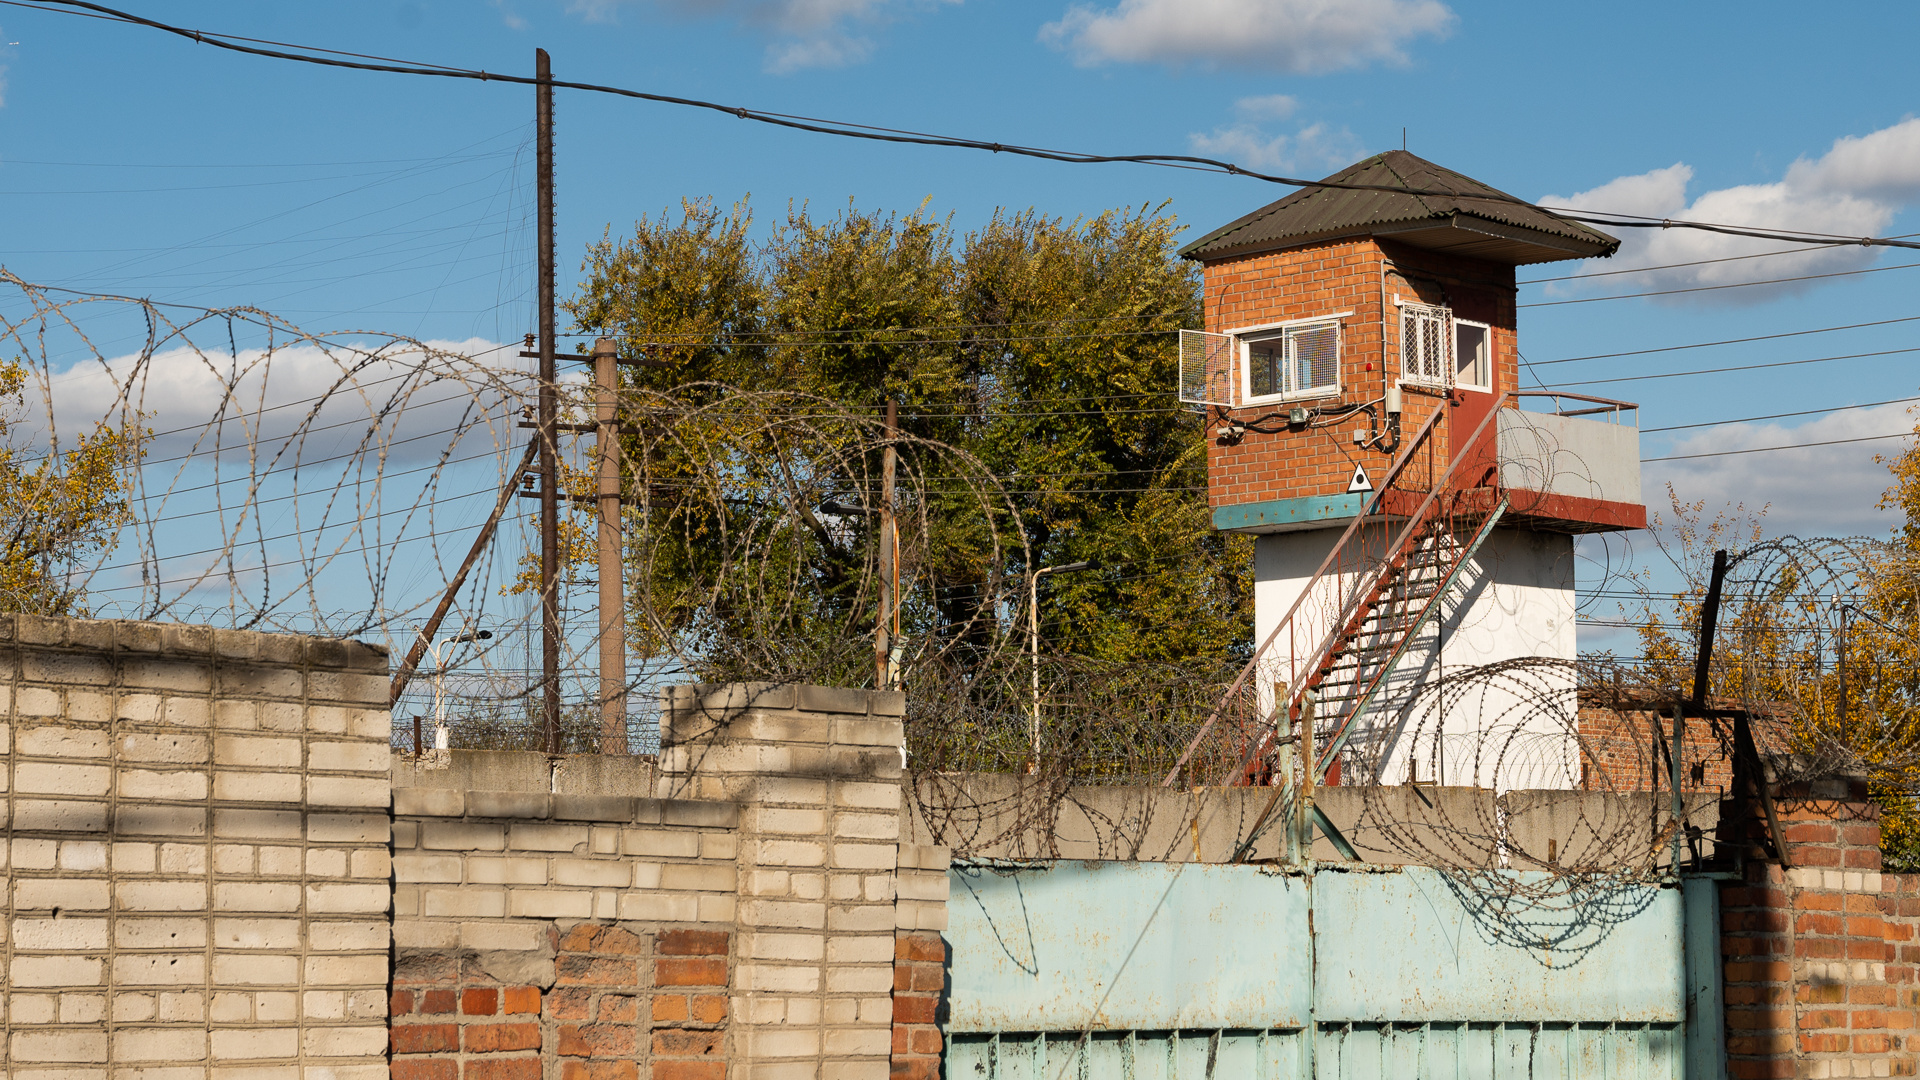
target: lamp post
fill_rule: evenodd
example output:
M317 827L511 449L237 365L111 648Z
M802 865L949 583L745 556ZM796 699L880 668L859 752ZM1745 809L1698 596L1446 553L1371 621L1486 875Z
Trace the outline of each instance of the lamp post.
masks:
M446 723L444 708L444 689L445 657L449 648L460 644L489 639L493 636L488 630L477 630L442 639L429 648L435 664L433 687L433 708L435 727L434 738L436 751L449 749L449 730Z
M1092 568L1093 564L1087 560L1039 568L1030 575L1030 601L1029 605L1032 700L1032 711L1030 727L1030 744L1033 769L1037 769L1040 746L1040 685L1038 659L1039 638L1037 609L1039 580L1042 575L1075 572Z

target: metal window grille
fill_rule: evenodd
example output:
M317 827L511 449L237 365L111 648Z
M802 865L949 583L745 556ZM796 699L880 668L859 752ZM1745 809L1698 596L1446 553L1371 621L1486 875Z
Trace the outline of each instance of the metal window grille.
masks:
M1338 392L1339 385L1340 327L1338 323L1322 323L1290 329L1287 333L1288 372L1290 376L1288 391L1294 393Z
M1404 304L1401 309L1402 378L1407 381L1442 387L1451 386L1454 372L1452 359L1453 332L1451 312L1446 308L1424 305Z
M1232 336L1183 329L1179 335L1179 374L1178 401L1204 408L1211 405L1233 407L1239 404L1235 392L1235 340Z

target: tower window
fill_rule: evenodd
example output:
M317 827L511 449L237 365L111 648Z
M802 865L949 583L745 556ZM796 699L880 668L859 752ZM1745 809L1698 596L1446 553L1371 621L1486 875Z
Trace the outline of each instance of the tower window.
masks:
M1490 327L1480 323L1455 320L1454 385L1469 389L1492 391L1492 339Z
M1404 381L1438 387L1451 386L1455 375L1453 359L1454 333L1450 311L1444 307L1407 303L1401 304L1401 325L1402 377Z
M1273 333L1243 338L1246 395L1250 401L1263 399L1331 396L1339 393L1340 324L1335 320L1290 326Z

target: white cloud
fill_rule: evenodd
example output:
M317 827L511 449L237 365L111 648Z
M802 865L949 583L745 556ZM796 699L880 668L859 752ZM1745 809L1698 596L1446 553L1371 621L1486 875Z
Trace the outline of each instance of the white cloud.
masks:
M1445 36L1454 22L1453 12L1438 0L1121 0L1115 8L1098 9L1087 3L1074 3L1059 20L1042 26L1041 40L1071 53L1079 64L1090 65L1111 61L1229 66L1307 75L1363 66L1373 62L1404 63L1403 45L1421 36Z
M493 6L499 11L503 24L512 30L519 31L525 30L528 25L525 19L520 16L508 6L506 0L492 0Z
M648 3L686 17L724 19L738 22L776 38L767 45L764 67L769 73L786 74L805 69L849 66L869 59L874 47L872 40L847 31L848 26L878 24L899 17L906 8L922 8L939 3L958 3L962 0L570 0L567 10L590 22L613 22L621 8L631 3Z
M1730 424L1700 430L1652 456L1666 457L1783 446L1791 449L1646 463L1643 474L1643 490L1651 508L1659 508L1668 481L1682 500L1705 499L1710 513L1727 504L1744 503L1750 508L1771 505L1764 519L1768 534L1811 536L1886 535L1898 515L1876 509L1879 498L1893 481L1886 467L1874 459L1898 453L1906 444L1898 437L1857 442L1836 441L1912 431L1915 419L1904 406L1892 405L1834 413L1790 429L1777 423Z
M835 34L821 34L768 45L765 69L771 74L790 74L804 69L845 67L866 60L871 54L874 45L869 39Z
M36 446L42 443L48 415L66 443L104 418L118 422L122 408L136 409L155 436L148 446L148 462L197 460L210 463L216 446L227 463L245 462L249 447L259 448L262 461L284 452L283 465L352 453L362 445L391 461L432 459L445 449L447 440L431 438L432 433L455 431L483 418L476 401L495 414L494 430L481 429L468 436L512 442L514 431L498 420L508 391L522 384L529 363L516 357L517 349L478 340L427 343L436 350L474 360L424 360L418 350L398 351L367 361L362 353L300 345L280 348L268 359L257 349L207 351L176 347L156 353L142 366L137 355L80 364L54 375L45 391L29 390L29 405L16 433Z
M1880 235L1904 206L1920 198L1920 117L1866 135L1839 139L1820 159L1797 159L1779 182L1728 187L1688 197L1693 168L1683 163L1620 179L1571 196L1548 195L1539 200L1544 206L1851 236ZM1758 259L1736 258L1791 247L1781 242L1721 235L1695 229L1614 229L1624 242L1614 258L1582 263L1583 274L1653 266L1671 267L1608 282L1630 282L1629 292L1692 288L1864 268L1878 258L1878 249L1857 247L1814 248ZM1814 287L1817 281L1679 295L1666 302L1757 303Z
M1235 102L1235 110L1244 118L1251 121L1274 119L1282 120L1290 118L1298 108L1298 100L1292 96L1285 93L1241 98Z
M1355 135L1345 128L1331 130L1324 122L1307 125L1290 134L1269 134L1257 122L1243 121L1204 133L1194 133L1188 137L1195 154L1229 161L1260 172L1286 173L1347 165L1364 156L1364 148Z

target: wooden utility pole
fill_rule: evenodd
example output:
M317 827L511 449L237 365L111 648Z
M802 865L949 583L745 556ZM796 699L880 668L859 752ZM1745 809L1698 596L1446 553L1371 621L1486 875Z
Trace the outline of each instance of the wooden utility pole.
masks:
M554 210L553 93L549 54L543 49L536 49L536 156L539 337L537 429L540 481L540 596L542 623L543 748L551 756L561 752L559 668L561 640L558 588L558 513L556 323Z
M897 403L889 399L886 409L886 428L888 443L884 451L880 500L879 571L879 601L875 637L876 689L894 689L898 673L893 670L892 655L899 633L898 572L898 545L894 503L895 495L896 453L892 443L898 431Z
M611 338L597 339L593 351L596 392L596 439L598 454L598 561L601 748L602 754L628 754L625 652L620 447L617 407L618 400L617 345Z

